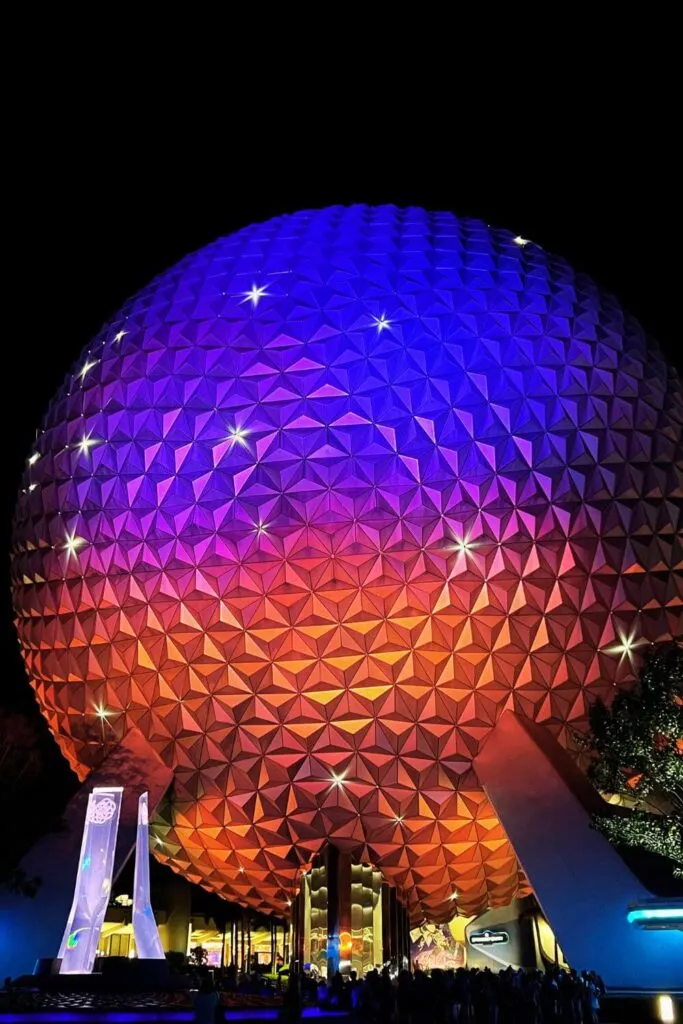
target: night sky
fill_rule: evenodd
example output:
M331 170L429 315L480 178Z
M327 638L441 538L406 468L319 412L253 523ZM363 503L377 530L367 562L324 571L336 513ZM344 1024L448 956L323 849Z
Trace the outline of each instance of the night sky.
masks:
M198 143L191 116L180 127L141 117L134 133L125 119L64 117L56 108L44 111L45 120L17 157L20 217L16 248L30 271L18 284L24 309L19 338L4 340L14 348L22 372L4 381L12 418L5 458L2 515L4 549L9 550L13 507L24 462L49 401L73 360L103 322L128 297L186 253L250 223L299 209L357 202L446 209L515 231L565 258L615 295L660 343L672 362L683 368L679 337L681 212L677 192L674 140L655 117L635 126L627 110L622 121L598 116L590 134L541 142L521 122L510 135L479 144L469 137L458 138L455 120L443 122L438 136L425 124L420 131L377 129L352 146L337 139L342 125L320 125L321 140L292 131L288 145L243 125L237 140L222 132L219 118L214 142ZM38 716L13 633L5 558L1 607L2 671L0 705Z

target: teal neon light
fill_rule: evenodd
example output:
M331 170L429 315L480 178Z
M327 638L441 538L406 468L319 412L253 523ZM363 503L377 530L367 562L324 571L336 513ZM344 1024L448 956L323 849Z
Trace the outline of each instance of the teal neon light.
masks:
M628 922L631 923L642 921L669 921L674 922L679 921L683 922L683 907L654 907L650 908L640 908L629 911L627 918Z

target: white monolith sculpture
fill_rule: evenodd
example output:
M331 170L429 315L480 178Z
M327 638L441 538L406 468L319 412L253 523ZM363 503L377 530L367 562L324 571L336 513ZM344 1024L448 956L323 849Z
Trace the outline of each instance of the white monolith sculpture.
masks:
M88 802L73 902L59 952L61 974L91 973L97 952L101 930L110 896L114 858L123 791L122 787L102 787L93 789Z
M136 950L138 958L163 960L165 956L151 905L150 894L149 867L148 800L148 794L145 792L139 797L136 848L133 905L133 927Z

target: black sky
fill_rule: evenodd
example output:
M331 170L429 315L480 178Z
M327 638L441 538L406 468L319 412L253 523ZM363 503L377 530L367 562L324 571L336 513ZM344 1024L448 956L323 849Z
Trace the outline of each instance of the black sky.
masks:
M98 104L86 79L64 88L58 77L48 82L39 115L18 133L13 150L16 185L6 198L19 215L12 271L19 334L7 341L20 369L5 381L11 415L1 513L5 551L9 548L11 515L23 465L47 404L73 360L103 322L129 296L187 252L247 224L300 208L352 202L391 203L452 210L522 234L563 257L615 295L658 340L673 363L683 367L679 338L681 209L676 120L666 88L654 88L650 105L610 86L605 97L568 96L561 111L541 99L545 86L536 82L536 98L504 103L504 112L483 106L475 130L461 118L462 97L446 95L443 110L427 121L420 113L433 100L414 98L405 117L386 91L380 105L366 101L362 122L347 103L323 117L309 94L304 106L256 99L247 91L218 98L215 117L198 119L187 97L180 112L162 82L157 94ZM0 705L32 708L13 630L5 570L0 607L3 675L0 681Z

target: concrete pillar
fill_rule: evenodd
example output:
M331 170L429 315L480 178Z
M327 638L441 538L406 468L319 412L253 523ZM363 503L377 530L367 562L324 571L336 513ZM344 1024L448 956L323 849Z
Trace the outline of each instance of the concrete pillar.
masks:
M306 926L306 887L302 878L302 884L295 903L295 911L292 928L292 957L297 963L297 967L299 974L301 974L303 965L304 955L304 942Z
M382 921L382 952L383 962L391 961L393 956L392 939L391 914L391 888L387 883L383 883L381 891Z
M352 899L351 876L351 859L349 854L340 853L338 863L338 911L339 943L339 970L345 976L349 976L351 969L352 941Z
M597 970L608 986L623 989L667 991L681 983L683 959L683 932L672 930L645 930L627 921L630 903L653 898L606 839L590 825L590 814L608 808L564 749L560 747L547 728L508 712L503 714L474 762L476 773L504 827L539 902L569 963L576 968Z
M350 951L348 947L342 948L342 942L350 940L351 930L351 864L349 855L341 852L331 844L326 847L325 855L327 878L327 931L327 968L328 980L332 979L338 970L346 973L350 972Z
M401 950L399 924L399 906L397 898L396 890L392 887L390 891L390 909L391 931L392 962L397 970L400 964Z
M326 879L327 883L327 974L329 982L339 969L340 954L339 945L339 851L334 847L328 845L325 856L327 875Z
M188 939L191 922L191 886L185 879L174 875L168 882L166 890L167 916L167 932L168 950L187 953Z

